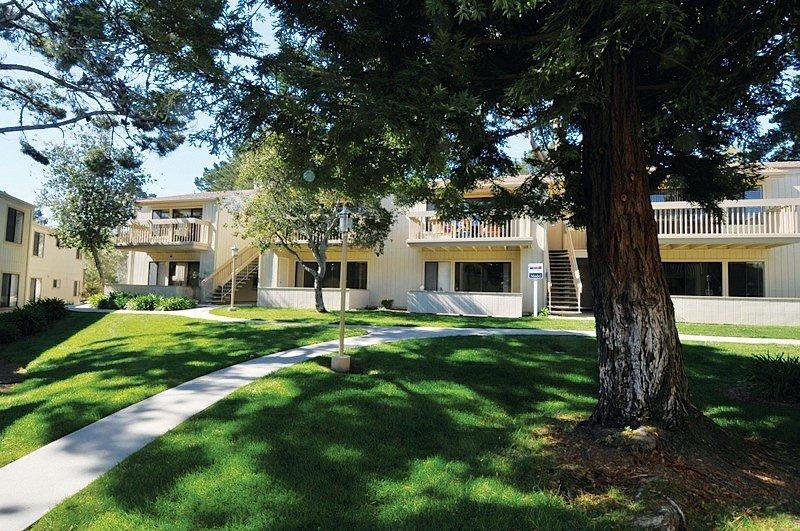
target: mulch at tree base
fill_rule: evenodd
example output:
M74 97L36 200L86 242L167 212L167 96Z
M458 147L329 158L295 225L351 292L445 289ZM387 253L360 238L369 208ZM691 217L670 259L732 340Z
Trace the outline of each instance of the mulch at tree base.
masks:
M679 442L660 439L655 450L615 444L586 430L555 427L549 434L558 469L554 487L571 499L586 495L602 495L615 487L631 499L640 502L650 512L669 503L680 509L689 528L711 526L717 518L746 515L766 515L776 512L795 512L800 510L800 471L789 455L774 455L753 441L735 441L735 449L727 444L719 446L710 441L686 440Z

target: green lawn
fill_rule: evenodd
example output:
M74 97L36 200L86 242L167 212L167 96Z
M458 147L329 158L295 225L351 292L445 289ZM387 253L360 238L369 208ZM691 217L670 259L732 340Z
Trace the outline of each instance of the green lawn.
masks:
M366 326L413 326L511 328L531 328L561 330L594 330L595 325L593 319L569 319L529 317L515 319L503 318L454 316L423 314L413 314L397 311L360 310L347 312L347 324ZM680 333L702 335L768 338L800 339L800 326L752 326L678 323ZM256 319L276 323L308 323L331 324L338 323L338 313L332 312L323 315L313 310L253 307L242 306L234 315L239 318ZM214 314L228 316L232 315L225 307L212 310Z
M249 385L155 441L47 515L36 527L41 529L226 528L505 528L580 529L624 526L643 503L634 499L636 489L594 483L594 493L582 494L570 488L571 468L557 461L551 436L554 429L568 429L591 411L596 395L596 356L594 340L568 337L466 337L399 342L355 351L355 374L337 375L326 369L324 359L296 365ZM712 418L739 436L765 439L796 452L800 447L800 415L792 407L734 401L724 391L742 380L752 368L747 356L768 350L765 346L687 345L685 358L695 403ZM736 525L732 510L709 506L694 526L793 527L799 507L783 513L753 507ZM799 347L784 350L800 356Z
M47 443L133 403L213 370L251 358L301 345L336 339L337 331L326 326L282 327L205 322L175 316L83 313L71 313L68 317L52 326L47 332L3 347L0 359L27 369L26 379L0 395L0 467Z

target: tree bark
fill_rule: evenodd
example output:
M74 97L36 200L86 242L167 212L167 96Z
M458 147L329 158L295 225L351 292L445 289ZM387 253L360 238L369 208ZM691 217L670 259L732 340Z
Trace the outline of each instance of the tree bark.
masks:
M328 313L324 303L322 284L326 270L326 258L327 242L322 243L315 245L309 240L309 246L317 264L317 270L313 273L314 281L315 305L317 311L321 313Z
M101 292L105 287L105 276L101 259L100 254L98 250L93 248L90 251L95 266L97 271Z
M662 270L655 219L650 199L644 149L640 134L641 123L635 88L635 73L632 64L615 59L599 82L602 98L598 104L587 107L583 132L583 180L585 196L590 209L587 231L592 290L594 295L599 362L599 399L588 423L613 428L651 424L673 429L685 425L693 409L691 404L672 304Z

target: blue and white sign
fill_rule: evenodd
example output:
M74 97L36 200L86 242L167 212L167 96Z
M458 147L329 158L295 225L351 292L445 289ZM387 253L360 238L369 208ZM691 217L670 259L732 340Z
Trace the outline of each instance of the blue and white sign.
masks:
M539 280L543 280L544 276L544 263L528 263L528 278L535 281Z

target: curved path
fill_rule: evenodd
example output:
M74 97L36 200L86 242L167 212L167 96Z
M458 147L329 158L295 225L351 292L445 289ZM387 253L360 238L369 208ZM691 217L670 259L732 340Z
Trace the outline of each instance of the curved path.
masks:
M338 340L288 350L250 360L207 374L134 404L57 440L5 466L0 469L0 528L4 531L21 530L31 525L59 503L83 488L127 457L192 416L207 408L236 390L281 368L337 351ZM347 347L359 347L399 340L466 335L561 335L592 336L587 332L553 332L529 329L398 328L371 328L367 335L347 338Z
M76 493L124 459L192 416L207 408L239 388L282 368L337 351L338 341L330 341L284 351L239 363L191 380L132 405L57 440L5 466L0 469L0 530L8 531L27 528L63 500ZM366 335L345 339L348 347L361 347L399 340L471 335L525 335L595 337L594 331L564 331L533 329L392 327L359 327L369 330ZM693 341L800 345L800 340L789 340L682 335L680 339ZM219 320L235 320L221 316L213 316L198 308L186 316Z

